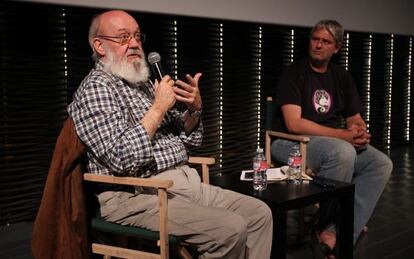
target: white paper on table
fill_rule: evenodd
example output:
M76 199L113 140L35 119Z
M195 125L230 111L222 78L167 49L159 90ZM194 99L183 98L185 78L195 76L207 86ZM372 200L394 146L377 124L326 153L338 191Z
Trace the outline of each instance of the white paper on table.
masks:
M268 168L266 172L268 181L277 181L286 180L287 178L287 170L289 170L289 166L281 166L283 167L273 168ZM240 180L247 181L252 181L253 177L253 170L243 170L241 173ZM309 176L305 174L302 174L302 179L305 180L312 180L312 177Z
M266 172L268 181L279 181L284 180L288 177L281 171L281 168L268 168ZM240 180L247 181L252 181L253 177L253 170L242 170L240 178Z

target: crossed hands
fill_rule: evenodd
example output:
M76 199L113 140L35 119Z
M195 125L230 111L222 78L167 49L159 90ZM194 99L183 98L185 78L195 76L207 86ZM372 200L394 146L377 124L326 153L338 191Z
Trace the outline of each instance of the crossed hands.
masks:
M347 131L349 131L352 138L348 138L350 139L348 141L356 147L360 147L370 143L370 140L371 136L366 127L365 126L361 126L356 124L352 124L351 126L347 128Z
M187 104L188 109L195 110L200 110L202 107L202 102L198 84L200 78L202 74L198 73L193 77L187 73L186 78L186 82L179 80L174 81L169 75L165 75L160 82L156 81L155 84L155 98L154 105L156 105L164 112L168 111L177 101Z

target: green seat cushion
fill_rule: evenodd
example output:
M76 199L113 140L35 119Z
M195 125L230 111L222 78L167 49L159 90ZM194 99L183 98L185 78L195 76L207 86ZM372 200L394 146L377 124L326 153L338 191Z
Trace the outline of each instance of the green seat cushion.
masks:
M149 239L154 240L159 240L159 231L152 231L144 228L133 226L126 225L122 225L106 221L99 216L95 216L91 221L91 225L92 229L115 234L133 237ZM173 235L169 235L169 243L177 243L182 241L182 238Z

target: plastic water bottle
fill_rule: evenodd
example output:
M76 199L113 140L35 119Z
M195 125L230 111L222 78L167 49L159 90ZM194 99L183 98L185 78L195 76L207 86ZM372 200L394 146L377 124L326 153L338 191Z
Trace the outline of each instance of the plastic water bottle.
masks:
M294 145L291 150L290 155L289 153L288 164L289 167L288 172L288 181L289 183L300 184L302 183L301 171L302 167L302 156L299 147L299 145Z
M253 159L253 189L259 191L265 190L267 187L267 177L266 172L268 168L268 166L262 148L258 148L255 155Z

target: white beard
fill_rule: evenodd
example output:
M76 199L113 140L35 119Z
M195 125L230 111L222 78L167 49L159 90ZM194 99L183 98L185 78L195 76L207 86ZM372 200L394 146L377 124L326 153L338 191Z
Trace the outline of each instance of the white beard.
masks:
M147 82L149 78L149 69L145 58L145 54L140 50L128 50L128 52L136 52L140 54L141 58L132 62L133 63L128 63L126 56L117 61L113 54L109 49L105 49L107 56L107 60L104 64L104 70L115 75L120 77L132 84L137 84Z

